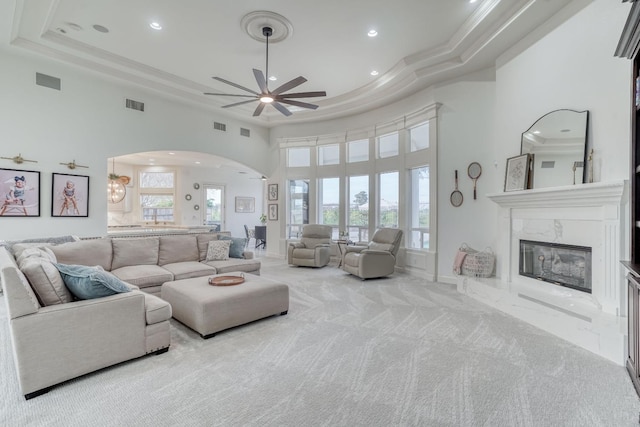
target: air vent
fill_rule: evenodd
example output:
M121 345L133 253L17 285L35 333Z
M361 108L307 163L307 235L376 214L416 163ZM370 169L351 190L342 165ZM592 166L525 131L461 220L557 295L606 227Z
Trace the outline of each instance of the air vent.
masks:
M555 164L555 161L542 161L541 164L541 168L554 168Z
M226 132L226 124L221 123L217 122L214 122L213 125L213 129L221 131Z
M246 137L250 137L250 130L245 128L240 128L240 135Z
M60 78L55 77L44 74L38 73L36 71L36 84L42 86L57 90L61 90L61 82Z
M127 108L139 111L144 112L144 103L142 102L129 99L126 99L126 108Z

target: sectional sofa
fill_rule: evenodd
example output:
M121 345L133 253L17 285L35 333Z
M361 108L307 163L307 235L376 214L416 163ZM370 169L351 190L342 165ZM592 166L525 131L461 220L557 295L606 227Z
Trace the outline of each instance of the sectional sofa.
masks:
M227 260L206 260L209 243L222 237L215 233L203 233L127 239L106 238L76 241L53 246L46 244L16 244L10 247L0 247L0 285L4 290L4 298L7 305L14 360L22 394L28 399L48 391L54 385L99 369L152 353L166 352L170 345L170 330L171 306L158 297L162 283L182 279L235 271L259 274L261 261L253 259L252 253L244 253L243 258L231 258ZM70 294L55 264L98 266L123 280L129 291L93 299L78 300Z

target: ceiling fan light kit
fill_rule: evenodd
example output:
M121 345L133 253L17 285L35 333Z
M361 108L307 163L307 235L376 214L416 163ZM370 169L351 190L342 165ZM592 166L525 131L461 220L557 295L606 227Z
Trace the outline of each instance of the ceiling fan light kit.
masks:
M218 93L205 93L205 95L241 97L250 98L250 99L226 105L221 108L227 108L258 101L260 102L253 114L254 117L260 116L266 105L270 104L281 113L286 116L292 115L291 111L281 104L285 104L314 110L318 108L318 105L294 100L294 98L309 98L327 96L325 91L302 92L286 94L286 92L302 84L307 81L305 77L300 76L284 84L273 90L269 90L268 85L268 79L264 76L269 76L269 71L268 67L269 63L269 39L273 34L273 30L270 26L265 26L261 29L266 41L266 60L265 73L257 69L253 69L253 73L260 91L258 92L227 80L220 77L213 77L213 79L245 91L251 93L252 95Z

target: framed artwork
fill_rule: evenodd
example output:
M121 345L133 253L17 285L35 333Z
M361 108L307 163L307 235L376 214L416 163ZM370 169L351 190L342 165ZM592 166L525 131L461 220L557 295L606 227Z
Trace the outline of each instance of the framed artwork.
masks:
M251 213L255 212L255 198L251 197L235 197L235 212L242 213Z
M88 217L89 195L89 176L73 175L68 174L52 173L52 192L51 217Z
M269 184L268 187L268 200L271 201L277 201L278 199L278 184Z
M278 219L278 204L269 204L268 207L268 219L271 221L277 221Z
M527 153L507 159L507 163L505 177L504 191L515 191L527 189L529 185L529 176L530 154Z
M12 169L0 169L0 183L2 195L2 205L0 209L0 217L40 217L40 172Z

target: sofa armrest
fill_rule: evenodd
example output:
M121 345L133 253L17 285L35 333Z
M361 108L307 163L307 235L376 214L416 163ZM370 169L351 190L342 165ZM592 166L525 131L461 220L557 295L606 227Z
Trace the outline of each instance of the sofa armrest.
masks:
M370 249L365 249L361 251L362 254L379 255L388 256L392 256L393 258L393 254L391 252L387 251L376 250Z
M25 395L99 369L146 354L145 339L145 297L139 290L106 297L43 307L36 313L13 319L10 324L16 365L21 390Z
M325 247L327 247L328 249L329 245L328 243L320 243L322 244L317 244L313 246L313 249Z
M289 245L290 248L304 248L306 247L304 243L300 242L290 242Z

